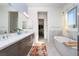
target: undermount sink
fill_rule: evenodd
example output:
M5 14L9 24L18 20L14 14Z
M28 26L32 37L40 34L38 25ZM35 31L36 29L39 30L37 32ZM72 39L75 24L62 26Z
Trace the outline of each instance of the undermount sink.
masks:
M0 35L0 41L8 40L16 36L18 34L15 33L11 33L13 34L8 34Z

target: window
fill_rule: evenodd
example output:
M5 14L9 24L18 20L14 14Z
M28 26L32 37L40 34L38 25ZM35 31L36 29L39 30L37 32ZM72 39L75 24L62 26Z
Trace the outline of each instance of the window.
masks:
M74 8L69 11L68 12L68 24L69 28L76 28L77 24L77 7Z

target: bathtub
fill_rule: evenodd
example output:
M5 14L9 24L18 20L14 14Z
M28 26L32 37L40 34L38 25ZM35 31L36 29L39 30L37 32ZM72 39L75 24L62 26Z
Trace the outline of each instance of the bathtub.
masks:
M57 50L62 56L77 56L77 46L75 47L69 47L63 44L64 42L75 41L73 40L72 39L61 36L54 36L54 43Z

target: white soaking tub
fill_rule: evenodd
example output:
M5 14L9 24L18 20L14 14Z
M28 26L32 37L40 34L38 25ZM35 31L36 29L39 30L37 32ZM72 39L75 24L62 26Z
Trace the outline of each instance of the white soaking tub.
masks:
M65 42L75 41L73 40L72 39L61 36L55 36L54 39L54 43L57 50L61 55L66 56L77 56L77 46L73 47L71 47L64 45L64 41Z

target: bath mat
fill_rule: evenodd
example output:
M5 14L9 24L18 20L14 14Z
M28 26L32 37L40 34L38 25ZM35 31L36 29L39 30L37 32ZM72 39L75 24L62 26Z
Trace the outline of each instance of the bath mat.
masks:
M34 44L34 45L31 50L29 55L32 56L47 56L47 53L46 44L43 43L39 44L41 43L38 43Z

